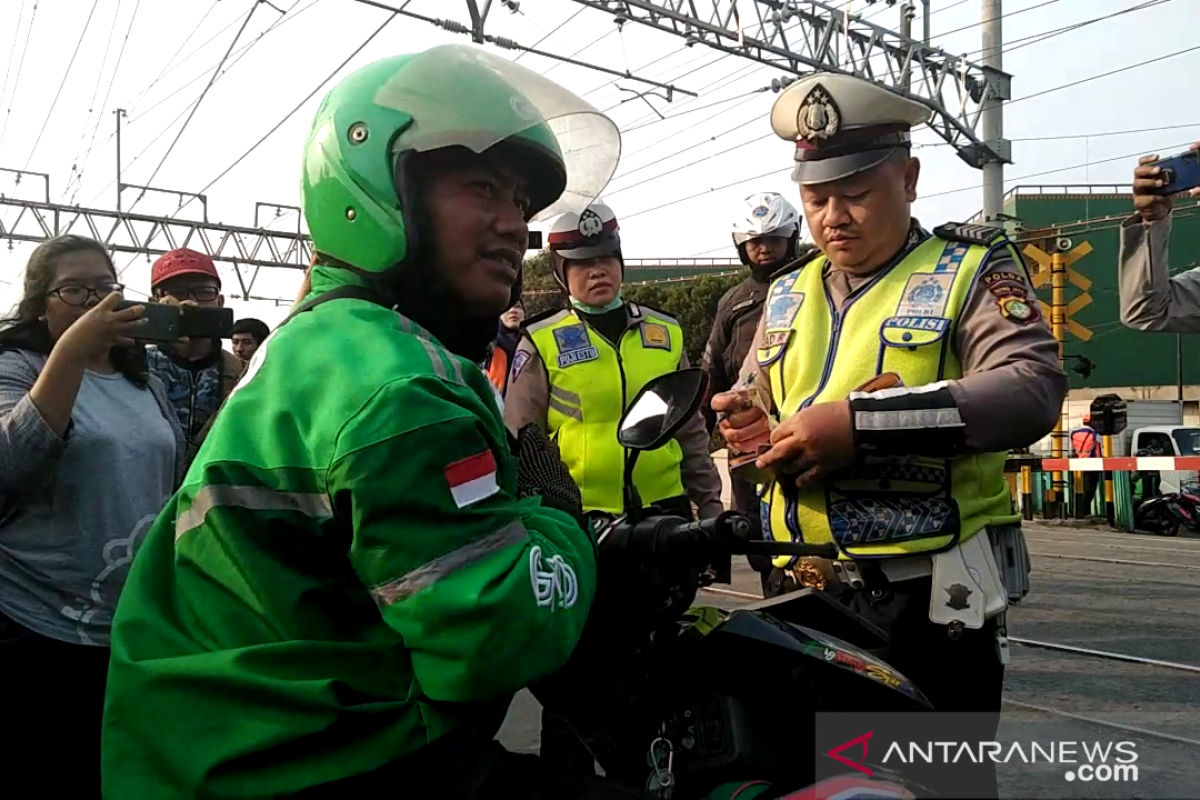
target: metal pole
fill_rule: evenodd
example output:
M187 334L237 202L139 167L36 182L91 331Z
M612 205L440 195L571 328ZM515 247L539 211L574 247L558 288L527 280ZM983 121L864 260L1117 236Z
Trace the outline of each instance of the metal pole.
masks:
M122 209L122 168L121 145L121 120L126 114L125 109L118 109L114 112L116 116L116 133L115 137L116 153L116 209L119 213Z
M1062 252L1056 248L1051 255L1051 328L1057 343L1059 365L1061 369L1064 361L1064 344L1066 324L1066 306L1064 297L1066 281L1066 261ZM1051 476L1051 484L1046 518L1057 518L1061 516L1060 502L1065 497L1063 473L1055 470ZM1056 422L1052 437L1052 458L1059 459L1063 457L1063 421L1061 413Z
M1003 70L1002 45L1002 0L983 0L981 24L982 42L981 66ZM983 223L998 219L1003 210L1004 194L1004 164L998 160L983 164ZM980 138L985 142L998 147L1003 135L1003 104L1001 100L990 99L982 105L980 112Z
M912 24L915 13L915 7L912 2L907 0L901 6L901 35L908 39L912 39ZM903 85L911 90L912 79L911 62L904 65L902 80Z
M1177 381L1177 401L1180 407L1180 419L1182 423L1184 410L1184 388L1183 357L1182 338L1180 334L1176 334L1176 359Z
M930 0L922 0L923 8L923 42L924 46L929 47L931 38L930 25Z

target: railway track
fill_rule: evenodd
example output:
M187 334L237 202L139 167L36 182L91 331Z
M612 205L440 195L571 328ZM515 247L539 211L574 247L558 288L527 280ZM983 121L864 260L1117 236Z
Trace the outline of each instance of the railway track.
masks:
M1180 557L1172 561L1147 561L1136 559L1065 553L1030 552L1034 559L1048 558L1057 560L1137 567L1168 568L1187 572L1200 571L1200 540L1185 539L1168 542L1151 537L1150 542L1163 546L1144 546L1122 543L1130 540L1129 534L1112 534L1087 531L1080 535L1074 532L1058 539L1048 539L1040 532L1025 537L1031 545L1045 543L1070 546L1101 544L1104 550L1152 551L1162 553L1164 558ZM1200 677L1200 665L1081 646L1067 643L1010 636L1010 644L1026 649L1091 660L1111 662L1143 667L1177 675L1186 682ZM1200 740L1150 728L1077 713L1048 705L1005 697L1005 706L1024 711L1050 715L1153 739L1172 742L1191 747L1200 747ZM706 587L701 592L729 599L737 607L761 600L761 595L732 589ZM1200 589L1200 583L1158 580L1138 577L1124 577L1124 581L1164 584L1178 587Z

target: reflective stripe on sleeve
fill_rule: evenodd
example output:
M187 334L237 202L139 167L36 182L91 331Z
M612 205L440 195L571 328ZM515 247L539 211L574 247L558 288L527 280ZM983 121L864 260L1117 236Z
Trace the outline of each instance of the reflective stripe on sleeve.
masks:
M482 561L505 548L528 541L528 532L522 523L518 521L509 524L493 533L436 558L409 572L371 589L371 594L382 609L428 588L442 579Z
M186 511L177 516L175 528L176 539L203 524L209 511L218 507L229 507L260 511L294 512L316 519L326 519L333 516L332 505L328 496L322 493L284 492L257 485L241 485L209 484L200 490Z

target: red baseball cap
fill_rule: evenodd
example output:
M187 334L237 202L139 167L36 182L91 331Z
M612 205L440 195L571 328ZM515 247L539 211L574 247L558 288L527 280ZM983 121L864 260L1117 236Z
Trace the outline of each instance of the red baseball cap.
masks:
M151 288L155 288L164 281L186 274L199 274L208 276L216 280L219 288L221 280L214 261L206 254L185 248L181 248L167 252L161 256L153 263L151 271Z

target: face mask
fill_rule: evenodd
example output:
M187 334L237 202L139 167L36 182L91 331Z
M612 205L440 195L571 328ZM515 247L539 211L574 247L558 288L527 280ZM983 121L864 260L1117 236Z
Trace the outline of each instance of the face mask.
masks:
M586 304L572 297L570 299L571 305L576 309L584 313L598 315L620 308L625 303L620 292L618 292L614 299L602 306L594 306Z

